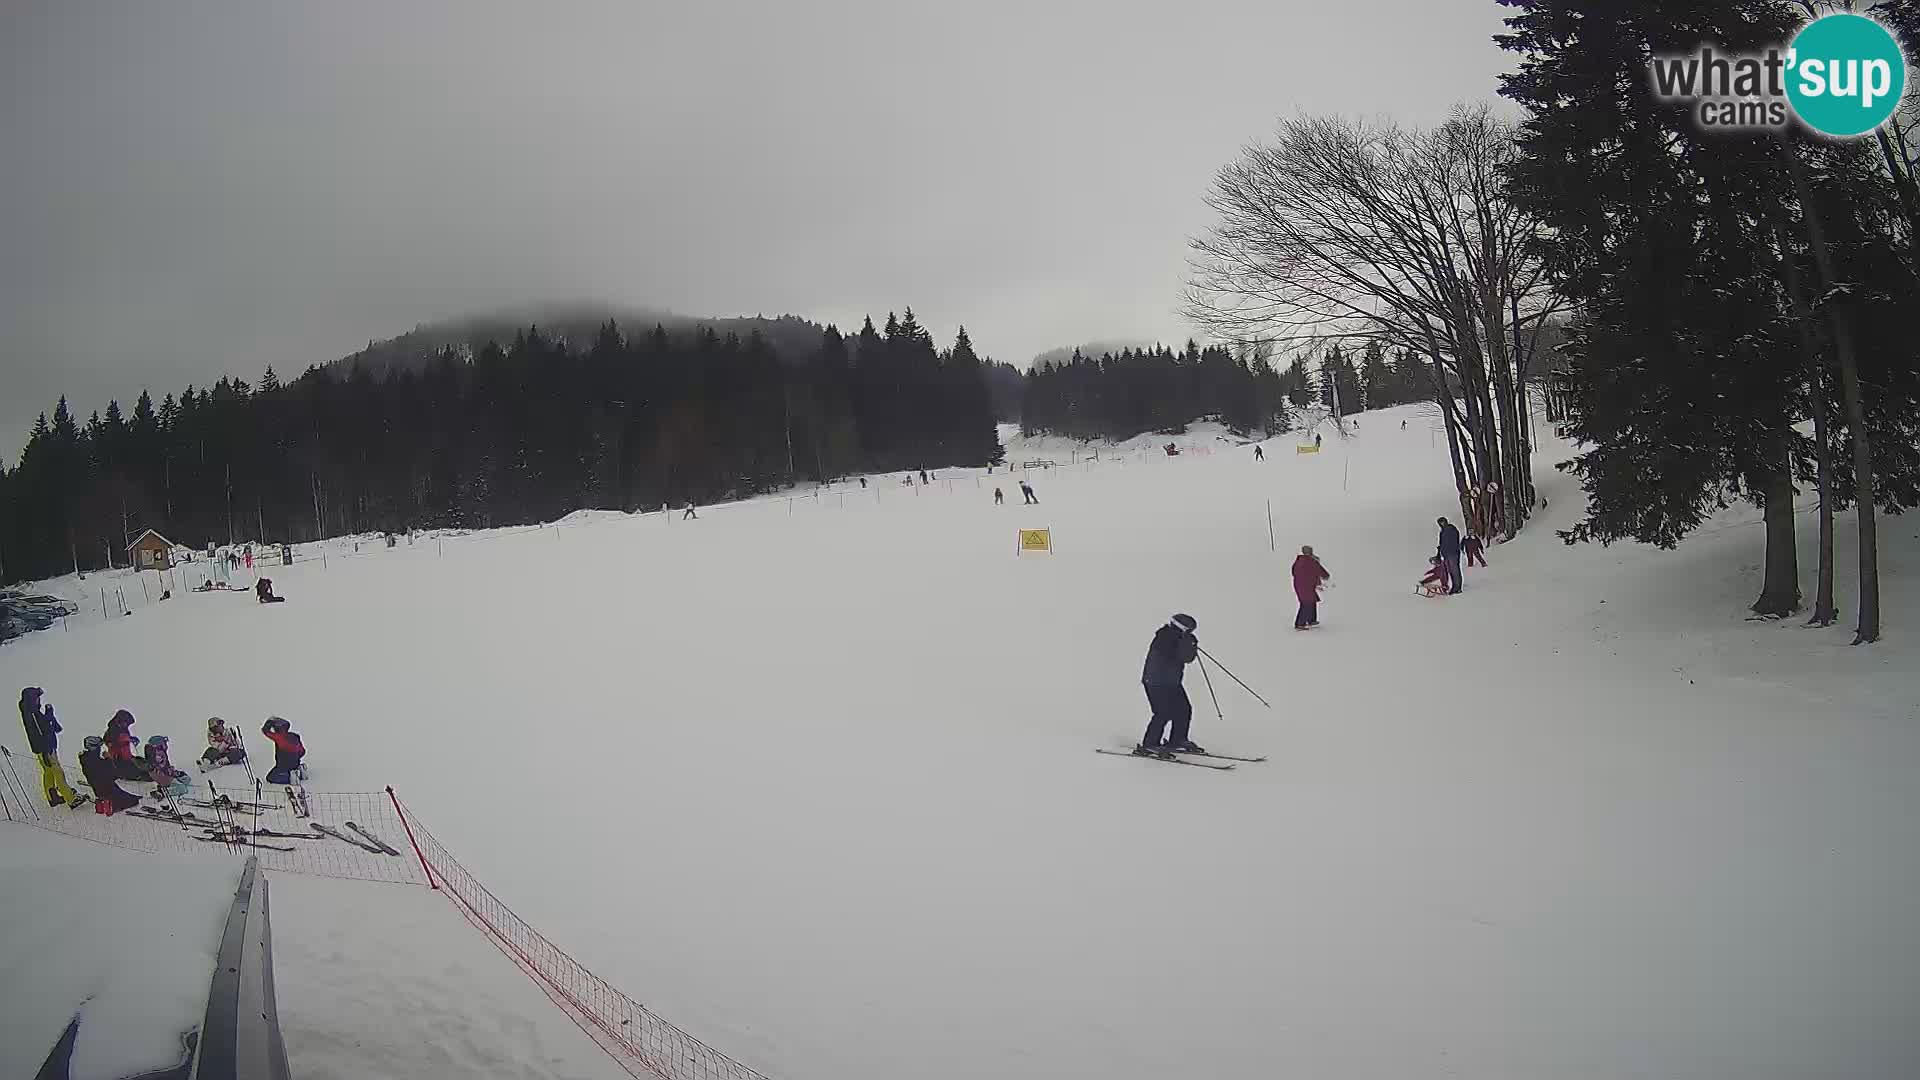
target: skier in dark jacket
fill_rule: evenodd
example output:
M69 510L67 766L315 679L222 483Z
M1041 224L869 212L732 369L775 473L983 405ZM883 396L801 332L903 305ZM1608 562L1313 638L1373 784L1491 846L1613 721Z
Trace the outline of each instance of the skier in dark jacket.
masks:
M1485 559L1483 542L1478 536L1470 534L1463 539L1462 549L1466 565L1478 565L1484 568L1488 565Z
M1438 518L1439 536L1437 554L1447 566L1450 576L1449 594L1457 594L1462 591L1461 557L1462 543L1460 531L1443 516Z
M84 776L94 792L96 813L110 815L139 805L139 798L119 787L114 765L102 755L103 740L98 736L88 736L84 741L84 748L79 758L79 763Z
M1197 621L1188 614L1175 614L1154 635L1143 666L1142 682L1152 710L1152 717L1141 741L1134 752L1141 755L1167 757L1173 752L1202 753L1202 749L1188 739L1192 708L1183 686L1184 667L1198 658ZM1162 732L1170 726L1166 741L1162 743Z
M1020 481L1019 486L1023 494L1024 500L1023 505L1032 505L1040 503L1033 489L1029 483L1024 479Z
M21 692L19 707L30 750L40 765L42 777L41 791L46 795L51 806L71 805L78 806L84 801L75 794L68 782L57 756L57 735L62 729L50 704L41 704L45 692L39 687L25 687Z
M293 784L305 780L305 771L303 766L304 746L298 734L291 731L289 722L280 717L269 717L261 731L273 743L275 750L275 761L273 769L266 775L267 782L277 784Z

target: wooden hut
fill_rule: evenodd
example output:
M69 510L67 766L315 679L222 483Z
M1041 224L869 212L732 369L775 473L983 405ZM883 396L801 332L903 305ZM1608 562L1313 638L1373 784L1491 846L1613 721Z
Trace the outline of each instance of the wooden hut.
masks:
M152 529L146 529L128 547L129 558L132 566L138 570L165 570L171 568L172 543Z

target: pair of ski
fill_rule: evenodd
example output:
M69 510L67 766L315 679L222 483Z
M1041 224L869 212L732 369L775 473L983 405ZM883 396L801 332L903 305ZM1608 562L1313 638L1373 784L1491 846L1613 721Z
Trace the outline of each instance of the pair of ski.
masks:
M1200 767L1223 771L1235 768L1235 763L1254 763L1267 761L1266 756L1248 757L1206 752L1182 752L1169 757L1136 753L1131 750L1122 750L1096 747L1096 752L1109 755L1133 757L1156 762Z
M342 833L329 826L317 823L310 824L312 829L373 854L381 854L398 857L400 853L354 822L348 821L345 826L366 841L357 840Z
M189 798L181 798L177 801L204 808L228 810L243 813L249 813L256 811L263 813L276 812L284 808L264 803L232 800L224 795L213 801Z

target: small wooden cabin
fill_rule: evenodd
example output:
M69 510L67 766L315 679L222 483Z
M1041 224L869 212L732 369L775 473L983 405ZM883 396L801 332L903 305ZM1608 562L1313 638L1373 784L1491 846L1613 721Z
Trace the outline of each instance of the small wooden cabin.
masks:
M152 529L146 529L127 548L132 567L138 570L165 570L171 568L172 543Z

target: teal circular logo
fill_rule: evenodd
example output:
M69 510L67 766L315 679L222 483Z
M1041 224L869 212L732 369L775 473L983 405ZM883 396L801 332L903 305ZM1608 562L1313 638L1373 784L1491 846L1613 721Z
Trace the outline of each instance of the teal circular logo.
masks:
M1805 25L1791 42L1787 87L1788 100L1803 123L1819 133L1842 138L1859 136L1874 131L1894 113L1906 88L1906 62L1898 42L1890 32L1872 19L1851 13L1837 13L1820 18Z

